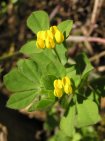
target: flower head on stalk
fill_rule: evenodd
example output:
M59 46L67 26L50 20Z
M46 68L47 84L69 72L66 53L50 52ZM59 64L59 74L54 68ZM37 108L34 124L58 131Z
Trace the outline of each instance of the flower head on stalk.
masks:
M63 93L67 94L69 94L67 95L72 94L73 90L72 89L72 84L69 77L66 76L61 79L58 79L54 81L54 95L59 98L62 97Z
M63 42L64 40L64 36L62 32L56 27L58 26L51 26L49 30L43 30L38 32L37 35L37 39L36 43L37 47L42 49L45 48L55 48L57 42L57 44L59 44Z

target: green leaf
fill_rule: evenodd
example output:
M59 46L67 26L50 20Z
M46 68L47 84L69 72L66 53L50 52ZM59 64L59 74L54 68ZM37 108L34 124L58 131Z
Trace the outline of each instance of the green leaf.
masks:
M22 59L18 61L17 65L19 70L22 74L23 75L26 77L28 77L26 78L33 82L36 83L40 84L41 73L41 69L40 71L37 64L31 60L27 59Z
M67 50L64 45L65 44L57 44L55 49L60 59L62 64L65 65L67 62L66 52Z
M75 65L76 73L82 76L83 78L84 75L88 75L88 74L92 69L93 71L93 67L90 62L85 53L81 53L83 54L79 54L76 58L75 60L76 62L76 67Z
M79 133L77 132L75 133L74 133L72 141L81 141L82 137L83 136Z
M93 89L95 92L96 93L101 97L101 96L104 97L105 97L105 76L102 76L102 77L95 79L94 78L91 82L91 87L92 85Z
M27 106L27 104L31 103L34 96L32 98L30 95L29 100L30 101L27 101L28 93L29 91L29 95L31 90L35 90L35 93L38 93L38 97L33 100L35 100L31 107L35 107L34 110L37 109L43 109L43 110L48 108L53 105L54 101L55 103L55 98L53 93L53 89L51 92L51 90L47 91L48 90L42 91L44 90L44 86L46 86L47 81L42 87L41 80L42 74L44 77L47 72L46 67L49 63L53 63L54 64L56 59L55 58L55 57L51 50L50 51L46 50L48 51L45 50L44 54L43 52L39 53L33 54L30 55L32 59L33 60L25 59L18 61L17 66L18 67L14 69L4 77L4 82L6 86L10 91L14 92L18 92L18 93L18 97L17 94L13 94L15 95L9 98L12 99L12 104L10 101L9 104L10 104L9 107L11 108L22 108L26 106ZM51 86L50 88L53 87L53 82L55 79L55 77L50 77L49 84ZM24 105L20 104L20 107L16 100L20 101L20 103L22 99ZM25 92L26 94L27 97L25 97ZM21 94L19 94L20 91ZM59 61L58 63L60 64ZM49 89L49 85L48 88ZM23 97L22 95L23 93ZM13 102L14 100L14 104ZM25 102L26 100L26 104ZM44 61L46 62L43 62ZM48 79L47 80L48 82Z
M31 112L37 110L47 110L53 105L55 101L55 97L52 90L41 90L39 93L39 97L38 98L29 109L28 111Z
M55 127L56 129L56 125L57 126L59 122L56 117L56 114L48 114L45 122L44 123L44 129L51 132L52 131L53 131Z
M46 141L55 141L55 136L52 137Z
M42 49L37 48L36 45L36 41L34 40L32 41L30 41L25 44L21 47L20 52L28 55L35 53L43 52L42 51Z
M85 53L81 53L83 54L79 54L76 58L75 61L76 59L76 66L75 64L76 74L79 75L80 75L80 81L78 87L79 94L80 93L84 93L85 87L87 86L88 78L88 77L90 73L93 69L93 67L90 62Z
M75 118L75 105L71 105L73 106L70 106L68 113L66 117L62 117L61 121L60 122L60 128L67 136L72 137L74 132L74 128Z
M47 74L45 73L52 75L58 76L59 77L65 75L65 69L63 65L57 60L55 56L51 50L45 49L43 52L35 54L32 54L30 55L32 60L36 62L39 66L42 71L43 69L43 74Z
M30 112L37 110L46 110L51 107L54 103L55 101L51 99L43 99L39 101L34 103L29 109Z
M66 68L66 75L71 78L74 82L75 83L75 87L77 87L79 84L81 80L81 79L80 75L76 73L75 65L72 65L68 68Z
M13 109L20 109L25 108L30 105L35 98L37 94L35 90L29 90L31 91L18 92L10 96L9 100L8 101L6 106Z
M51 89L48 93L48 99L51 99L55 101L55 99L56 99L54 95L54 91L52 90Z
M80 141L82 139L82 135L80 133L76 132L76 134L74 131L73 137L69 137L66 135L65 134L65 133L60 130L55 134L55 135L48 140L49 141Z
M40 64L40 68L44 71L45 70L47 65L52 62L55 61L55 56L53 55L51 50L49 50L45 49L43 52L31 54L30 56L33 61L35 61L39 66Z
M84 93L85 90L87 85L88 85L88 76L89 74L87 72L86 76L85 74L83 78L82 78L78 87L78 92L80 93Z
M42 78L42 82L45 88L45 89L50 90L54 90L54 80L57 79L55 76L51 75L44 75Z
M100 120L100 117L98 111L98 107L95 102L92 101L87 99L88 100L83 100L83 102L79 103L77 103L77 127L82 127L90 125L95 124Z
M58 25L58 28L64 35L66 39L69 35L73 25L73 21L71 20L67 20L62 22Z
M4 83L8 89L9 90L13 92L21 91L32 90L38 89L39 86L40 85L30 80L21 73L20 73L18 69L17 70L16 68L11 71L11 72L4 76Z
M48 99L43 99L37 103L36 108L38 110L44 110L50 107L54 104L54 100L50 99L52 100Z
M44 88L43 90L43 87L40 91L40 92L42 95L43 93L42 98L46 98L51 100L55 100L54 91L52 90L48 90Z
M27 25L33 32L37 34L37 32L43 30L47 30L49 27L49 18L47 13L43 11L35 11L37 12L32 12L32 14L28 17L27 21Z
M55 136L55 141L71 141L71 138L64 133L65 132L59 131L58 131Z
M62 65L61 63L60 65L60 63L56 61L56 63L52 62L54 63L49 63L46 67L46 71L48 74L56 76L58 78L59 77L63 78L61 77L65 76L65 69Z
M67 109L68 105L69 107L68 95L63 95L61 100L60 101L60 105L65 109Z

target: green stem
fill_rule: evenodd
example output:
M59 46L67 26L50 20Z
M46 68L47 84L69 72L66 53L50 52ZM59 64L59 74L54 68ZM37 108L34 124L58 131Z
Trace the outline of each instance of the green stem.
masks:
M60 58L56 50L56 48L54 48L54 51L57 57L61 64L61 62Z
M8 54L4 56L2 56L0 57L0 61L10 58L17 55L21 54L21 53L17 51L18 52L16 52L13 54Z
M80 94L76 94L78 95L86 99L87 99L87 97Z
M69 103L70 103L73 97L73 94L71 94L69 99Z

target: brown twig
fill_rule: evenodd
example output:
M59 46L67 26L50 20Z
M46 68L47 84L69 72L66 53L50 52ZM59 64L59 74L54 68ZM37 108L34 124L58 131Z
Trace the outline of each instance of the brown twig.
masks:
M92 14L91 19L91 23L94 24L96 23L97 17L98 17L101 10L101 8L103 4L104 0L94 0L94 5Z
M0 141L7 141L7 129L4 125L0 124Z
M105 64L104 66L100 66L95 69L99 72L101 72L105 71Z
M96 22L101 10L102 5L104 1L105 0L94 0L94 5L93 10L90 21L88 24L89 26L90 24L90 28L88 32L88 35L90 35L94 29Z
M94 4L93 11L91 17L91 21L90 19L91 24L95 24L96 20L97 12L99 6L99 2L101 1L97 0L94 0Z
M91 24L94 24L96 20L97 10L98 9L100 0L94 0L94 4L93 11L91 17Z
M53 10L50 15L49 18L50 16L50 20L52 20L55 16L59 10L61 6L62 5L57 5Z
M92 14L91 15L91 19L88 19L84 27L83 25L81 29L83 34L83 35L88 37L89 36L90 36L96 26L96 22L101 10L102 5L104 0L94 0L94 4ZM93 54L93 50L91 44L88 42L91 42L91 39L88 40L90 41L86 40L85 45L87 49L91 55ZM96 42L100 42L101 40L101 43L104 43L104 41L99 39L97 39ZM94 40L93 38L92 40Z
M90 23L91 27L90 25L89 36L91 34L95 26L96 20L97 22L97 17L98 17L101 10L102 4L103 4L103 0L95 0L94 5L94 6L91 18Z
M84 42L87 49L92 56L93 53L93 49L91 44L87 41L85 42ZM84 36L88 36L88 32L86 28L84 27L82 27L81 30Z
M69 38L68 36L67 42L71 41L76 42L85 42L86 41L91 42L95 42L103 44L105 44L105 38L94 37L90 37L78 36L70 36Z
M92 62L96 60L101 58L101 57L105 56L105 51L104 51L100 53L95 55L96 56L91 57L90 60Z

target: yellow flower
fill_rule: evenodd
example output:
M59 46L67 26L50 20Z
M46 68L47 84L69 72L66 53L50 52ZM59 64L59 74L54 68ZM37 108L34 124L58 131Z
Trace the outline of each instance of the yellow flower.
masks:
M54 94L55 96L60 98L61 96L62 98L63 93L62 89L57 88L55 89L54 90Z
M46 31L47 36L45 37L53 39L54 36L53 33L49 30Z
M50 30L53 34L54 36L57 30L58 30L57 26L52 26L51 25Z
M66 76L63 78L62 79L63 86L67 85L71 85L71 81L70 81L69 77Z
M58 79L54 81L54 88L57 88L62 89L63 85L62 86L62 81L59 79Z
M63 36L62 32L60 32L58 28L56 27L58 26L52 26L51 25L50 30L53 34L57 43L62 43L64 40L64 34Z
M61 33L58 29L55 34L55 39L58 44L62 43L64 40L64 35L62 33L62 31Z
M64 76L66 77L62 78L63 88L64 86L64 92L67 94L72 94L72 91L71 82L69 78L70 77Z
M54 43L53 39L49 38L48 37L45 41L46 48L54 48L55 47L55 43Z
M39 39L39 38L43 40L45 40L47 35L46 31L39 31L37 34L37 39Z
M41 49L45 48L45 45L44 40L43 40L39 38L38 40L37 38L36 44L38 48L43 48Z
M67 94L72 94L72 89L71 85L65 85L64 88L64 92Z
M66 77L62 78L62 80L60 79L54 80L54 94L55 96L60 98L61 97L62 97L64 91L66 94L72 94L73 90L72 89L71 82L69 78L70 77L64 76Z
M55 96L60 98L61 96L62 98L63 92L62 87L63 89L62 81L59 79L58 79L54 81L54 94Z
M51 26L49 30L43 30L38 32L37 35L37 39L36 44L38 48L42 48L42 49L46 47L47 48L54 48L55 46L55 42L58 43L62 43L64 40L64 36L59 30L57 27L58 26Z

